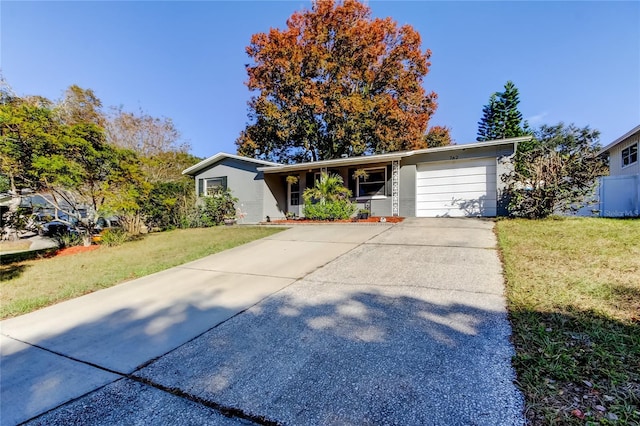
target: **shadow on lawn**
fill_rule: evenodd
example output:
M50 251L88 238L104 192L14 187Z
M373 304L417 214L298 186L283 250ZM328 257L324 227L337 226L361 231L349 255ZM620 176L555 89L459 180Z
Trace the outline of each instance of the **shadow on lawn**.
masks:
M640 424L640 321L623 322L610 319L595 312L550 313L527 310L515 310L510 313L513 330L513 340L517 353L513 361L518 377L518 384L526 398L526 417L531 425L566 424L582 425L586 422L613 421L617 420L622 424Z
M20 277L24 272L27 268L27 265L6 264L2 264L0 267L0 281L4 282L13 279Z

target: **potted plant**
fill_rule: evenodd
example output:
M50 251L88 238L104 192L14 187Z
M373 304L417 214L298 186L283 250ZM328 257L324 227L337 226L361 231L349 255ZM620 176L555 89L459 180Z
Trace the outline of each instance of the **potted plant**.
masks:
M298 176L292 175L288 175L286 178L286 182L291 185L293 185L297 184L299 180Z
M368 219L370 214L370 211L366 209L360 209L359 211L358 209L357 218L360 219Z
M368 179L369 175L367 171L363 169L356 169L353 174L353 178L354 180L358 180L358 178L361 178L366 181Z
M223 219L223 221L226 226L230 226L235 224L236 223L236 219L234 215L225 215Z

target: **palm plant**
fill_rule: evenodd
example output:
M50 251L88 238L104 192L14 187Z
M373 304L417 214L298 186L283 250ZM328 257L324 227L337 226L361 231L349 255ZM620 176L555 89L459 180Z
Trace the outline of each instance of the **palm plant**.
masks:
M322 173L319 180L316 181L314 187L305 189L303 196L305 203L309 204L313 201L323 204L348 199L351 195L351 191L344 186L344 182L341 176L336 174L332 174Z

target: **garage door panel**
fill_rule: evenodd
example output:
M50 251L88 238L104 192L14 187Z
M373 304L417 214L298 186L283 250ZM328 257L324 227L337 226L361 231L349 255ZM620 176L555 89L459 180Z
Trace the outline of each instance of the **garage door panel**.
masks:
M495 165L490 166L486 166L478 165L478 166L459 168L447 170L426 170L418 171L418 177L422 179L422 174L427 174L429 178L437 178L457 176L480 176L495 175Z
M496 210L494 207L481 209L443 208L437 208L435 207L431 209L420 209L417 213L418 217L473 217L482 216L487 217L496 216Z
M416 215L420 217L443 217L486 216L495 216L497 212L496 188L497 184L495 158L481 158L483 159L449 161L418 164L416 180Z
M496 175L495 174L483 175L476 175L472 176L464 175L445 177L422 178L418 179L418 187L428 187L444 185L459 185L472 184L477 182L486 183L496 183Z
M450 193L454 192L458 193L475 192L480 192L486 195L488 187L487 183L475 183L471 184L463 184L447 185L427 186L417 187L417 194L444 193Z
M470 202L478 201L487 202L496 202L496 196L489 195L484 192L477 191L473 192L460 193L452 194L451 192L434 194L418 194L415 200L419 203L438 202L444 202L454 200L462 200Z
M471 168L480 166L483 167L491 166L495 168L496 162L495 158L481 158L479 159L460 160L448 161L444 161L428 163L422 163L417 165L417 171L420 172L426 170L432 172L445 170L444 171L450 170L449 171L456 169L460 164L464 163L466 168Z

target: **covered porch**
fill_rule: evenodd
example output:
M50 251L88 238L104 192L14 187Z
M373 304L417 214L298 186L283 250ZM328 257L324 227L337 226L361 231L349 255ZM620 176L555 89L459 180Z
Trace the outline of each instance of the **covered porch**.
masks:
M352 195L350 200L356 204L358 210L366 210L373 216L399 216L400 180L400 155L379 155L372 158L363 157L355 158L347 158L310 163L262 168L267 186L278 201L279 210L285 215L300 217L304 217L304 206L303 193L305 189L313 187L323 173L339 175Z

